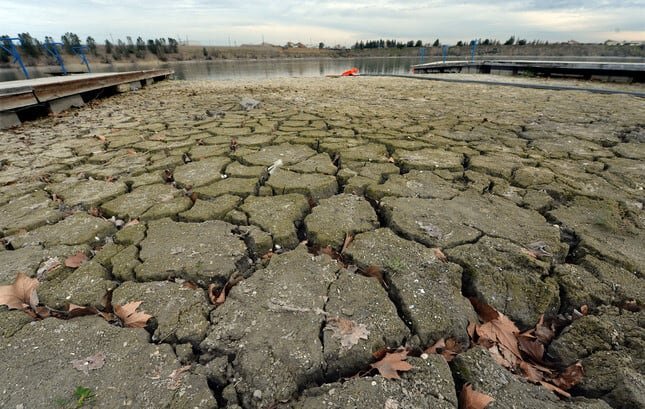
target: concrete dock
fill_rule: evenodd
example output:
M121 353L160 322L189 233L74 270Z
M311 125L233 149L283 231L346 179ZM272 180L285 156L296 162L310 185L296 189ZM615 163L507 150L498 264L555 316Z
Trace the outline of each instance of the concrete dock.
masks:
M482 60L473 62L469 61L460 61L434 62L415 65L411 68L415 74L434 73L479 73L503 75L522 75L556 77L565 77L590 80L596 80L612 82L633 82L640 83L645 82L645 64L641 63L586 62L576 61L546 61L524 60Z
M134 90L153 82L165 79L172 75L174 71L167 69L112 73L91 73L58 77L41 78L15 81L0 82L0 129L21 125L23 118L33 116L39 113L57 113L72 107L82 106L87 100L95 97L101 93L113 93Z

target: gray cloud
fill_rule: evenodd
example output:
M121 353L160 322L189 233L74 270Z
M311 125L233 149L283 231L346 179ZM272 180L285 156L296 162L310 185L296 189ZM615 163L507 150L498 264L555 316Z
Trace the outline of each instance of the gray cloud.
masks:
M339 0L335 1L307 0L260 1L204 0L175 1L165 0L128 0L116 2L108 0L87 0L80 6L77 0L61 0L46 3L34 0L0 1L0 8L5 16L0 30L12 35L26 31L40 38L49 35L57 37L70 30L84 37L90 35L101 41L106 38L123 38L127 35L149 38L161 36L178 36L208 44L226 44L229 38L238 43L259 42L263 36L268 42L303 41L350 44L357 40L382 37L387 38L432 40L438 37L447 42L481 37L504 39L512 35L528 39L602 41L609 37L645 40L645 25L641 16L645 10L645 1L561 0L487 0L467 0L458 2L443 0L418 1L412 0Z

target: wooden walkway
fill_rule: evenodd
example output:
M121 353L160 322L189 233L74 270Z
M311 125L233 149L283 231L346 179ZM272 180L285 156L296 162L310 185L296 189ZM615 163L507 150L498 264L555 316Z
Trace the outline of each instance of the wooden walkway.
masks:
M91 73L58 77L52 77L13 81L0 82L0 129L6 128L20 124L19 113L30 108L45 108L49 112L59 112L72 106L83 105L83 95L105 89L111 89L118 92L139 88L150 83L168 78L175 72L167 69L111 73Z
M483 60L474 62L466 61L459 61L435 62L415 65L411 67L415 74L432 73L477 73L509 75L523 75L565 77L616 82L645 82L645 64L641 63L588 62L570 61L537 61L515 60Z

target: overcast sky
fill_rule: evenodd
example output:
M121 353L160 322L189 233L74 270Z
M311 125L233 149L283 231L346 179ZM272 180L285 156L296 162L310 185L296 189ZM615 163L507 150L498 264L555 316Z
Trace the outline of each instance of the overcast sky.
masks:
M503 41L512 35L529 40L566 41L572 39L583 42L601 42L608 39L623 41L645 41L645 0L620 1L602 0L521 0L514 1L482 0L448 1L377 0L365 1L275 0L269 1L247 0L121 0L25 0L13 1L0 0L0 34L15 35L24 31L41 40L47 35L58 39L67 31L75 33L83 40L90 35L98 41L123 39L127 36L148 38L173 37L204 45L219 45L267 42L277 44L300 41L309 44L350 45L359 40L386 38L432 41L437 38L447 44L474 38L495 38Z

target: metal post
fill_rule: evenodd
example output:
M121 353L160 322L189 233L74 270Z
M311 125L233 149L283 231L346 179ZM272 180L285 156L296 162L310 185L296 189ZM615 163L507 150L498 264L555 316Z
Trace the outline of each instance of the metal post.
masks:
M443 64L447 63L446 62L447 54L448 50L448 46L447 45L443 45L442 48L442 56Z
M425 60L425 57L426 51L425 47L421 47L419 48L420 58L420 63L423 64Z
M59 42L47 42L43 44L43 48L52 56L56 59L57 63L61 66L63 76L64 75L69 75L65 67L63 59L58 50L57 46L60 45L62 46L63 44Z
M86 57L85 52L89 49L85 46L74 46L72 49L76 55L78 55L83 63L85 64L87 68L89 73L91 73L92 72L88 61Z
M472 63L474 64L475 60L475 55L478 42L477 40L471 40L470 44L471 62Z
M30 78L29 74L22 60L20 55L13 42L14 41L23 41L19 38L5 38L0 40L0 47L10 54L14 59L14 63L18 63L22 70L27 80Z

